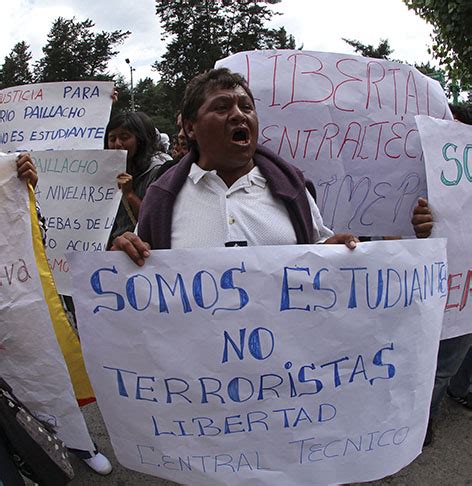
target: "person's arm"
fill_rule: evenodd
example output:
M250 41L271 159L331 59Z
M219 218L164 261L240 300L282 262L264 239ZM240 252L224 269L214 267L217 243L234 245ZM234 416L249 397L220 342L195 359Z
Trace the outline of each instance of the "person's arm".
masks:
M133 189L133 177L125 172L121 173L117 176L117 182L118 188L122 191L123 197L129 205L136 220L137 220L142 200L136 194Z
M32 187L35 188L38 181L38 177L36 168L29 153L23 153L18 155L16 162L17 172L18 178L19 178L27 183L31 183ZM46 220L41 213L41 209L37 200L36 201L36 212L43 243L45 246L46 242L46 238L47 228Z
M35 188L37 183L38 179L36 168L32 161L29 153L23 153L18 156L16 162L18 178L26 182L30 182L33 188Z
M427 199L423 198L419 198L416 206L414 209L412 219L411 221L414 228L415 234L417 238L426 238L430 236L432 231L433 225L433 218L432 213L429 207Z
M359 240L356 236L351 233L338 233L327 239L323 244L344 244L348 248L352 250L355 249Z
M113 90L111 96L112 100L112 104L116 103L118 100L119 96L119 92L117 87L115 86L114 85Z

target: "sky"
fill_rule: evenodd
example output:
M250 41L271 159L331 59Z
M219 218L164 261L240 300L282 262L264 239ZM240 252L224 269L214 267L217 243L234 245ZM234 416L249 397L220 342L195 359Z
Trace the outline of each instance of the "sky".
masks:
M42 48L47 42L47 36L55 19L60 16L79 20L92 19L97 31L129 30L132 34L118 47L119 53L109 64L110 73L121 73L129 83L131 65L135 70L133 74L134 83L148 75L156 81L160 75L150 67L165 51L165 42L161 40L162 31L159 24L159 19L155 14L155 0L112 0L14 0L2 0L1 9L3 22L0 31L0 65L17 42L24 41L30 46L34 62L42 57ZM271 23L274 27L285 26L286 30L295 36L297 46L303 45L305 50L354 54L353 50L342 38L356 39L365 44L378 45L381 39L387 38L394 50L392 58L414 63L432 61L427 51L432 28L406 7L402 0L283 0L274 8L283 14L275 17ZM129 66L125 61L126 57L131 60Z

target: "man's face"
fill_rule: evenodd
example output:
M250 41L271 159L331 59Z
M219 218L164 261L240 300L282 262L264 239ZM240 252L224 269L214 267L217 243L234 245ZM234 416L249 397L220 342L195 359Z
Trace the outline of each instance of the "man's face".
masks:
M177 126L179 129L178 135L179 149L179 156L184 156L188 151L187 143L185 134L183 129L182 122L182 118L180 112L177 118Z
M194 122L184 120L186 131L189 137L197 142L200 154L199 165L206 170L211 170L215 169L223 172L240 171L252 158L256 149L258 134L258 120L254 105L250 97L242 87L238 87L231 89L222 89L218 88L207 93L204 103L200 107Z

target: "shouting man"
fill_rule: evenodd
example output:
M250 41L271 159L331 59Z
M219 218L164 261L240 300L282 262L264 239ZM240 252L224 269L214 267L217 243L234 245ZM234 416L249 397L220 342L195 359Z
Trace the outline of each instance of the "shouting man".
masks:
M344 243L349 249L354 249L358 240L351 234L333 234L324 224L314 199L308 190L302 173L272 152L258 144L258 120L253 96L244 78L224 68L212 70L196 77L188 84L183 101L182 120L190 151L182 160L164 173L150 186L142 203L139 217L138 234L126 233L115 239L112 249L125 251L139 265L143 265L150 249L185 248L231 246L278 245L322 243Z

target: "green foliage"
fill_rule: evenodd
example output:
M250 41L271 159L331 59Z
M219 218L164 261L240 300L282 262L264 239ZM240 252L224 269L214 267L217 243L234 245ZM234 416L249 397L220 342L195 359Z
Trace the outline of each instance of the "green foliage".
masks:
M466 90L467 88L457 81L448 77L448 73L443 69L432 66L429 61L427 63L415 64L415 67L422 73L434 79L440 83L448 98L452 99L453 103L457 105L460 93L460 92Z
M142 111L149 115L158 129L170 135L175 132L175 118L173 110L165 95L164 86L162 82L155 83L151 78L147 78L140 80L134 88L135 110ZM118 76L115 81L115 86L118 92L118 100L113 103L111 117L120 112L131 110L131 92L130 87L125 81L123 76Z
M80 22L60 17L54 22L48 37L47 45L43 49L44 57L35 64L36 82L61 81L73 80L112 79L106 72L108 61L118 52L114 50L114 45L122 43L130 33L119 31L95 33L90 30L95 26L90 19Z
M112 108L111 116L113 116L117 113L130 110L131 102L131 91L129 86L122 75L118 75L114 81L115 87L118 93L118 99L113 103Z
M156 62L154 66L162 74L162 80L155 84L150 77L139 81L134 89L135 106L149 115L160 130L172 135L175 131L175 113L181 101L186 84L193 76L214 66L215 61L236 52L247 50L273 48L295 49L295 40L283 27L270 29L263 26L276 14L270 8L281 0L178 0L171 2L164 0L156 0L156 13L160 16L164 29L164 39L170 39L167 51L161 62ZM76 20L59 17L52 25L41 59L34 64L34 77L28 67L32 57L25 42L18 44L6 58L0 72L0 86L4 87L32 82L51 82L77 80L110 80L114 78L119 95L112 107L112 114L131 109L131 90L123 76L112 76L107 71L108 61L117 54L116 46L122 43L130 33L121 31L93 33L94 23L89 19L82 22Z
M447 75L445 71L440 68L435 67L431 65L430 60L426 63L420 63L422 64L415 63L414 67L423 74L430 77L435 80L439 81L443 89L446 89Z
M33 83L33 77L29 66L32 58L29 45L28 45L23 41L16 44L8 56L6 56L0 71L0 89L12 86Z
M293 35L287 33L286 29L283 26L278 29L273 29L269 31L267 42L267 48L276 49L296 49L295 40Z
M151 117L156 127L161 131L170 135L175 131L174 116L173 108L167 99L163 82L154 83L150 77L139 81L135 89L135 99L136 109L143 111Z
M432 43L432 53L446 69L451 80L460 80L466 84L472 84L472 0L403 0L406 5L422 18L433 26Z
M422 73L440 82L448 97L452 98L454 103L457 103L460 92L468 90L468 85L458 82L457 79L449 78L448 74L444 69L433 67L429 61L427 63L415 64L414 66ZM389 56L394 52L389 43L388 39L381 39L378 46L364 44L360 41L343 38L343 40L354 48L356 52L366 57L386 59L402 63L406 61L391 59Z
M277 4L281 0L268 0L264 1L254 0L176 0L172 2L165 0L156 0L156 13L160 18L164 33L163 40L171 39L160 62L156 62L154 66L161 74L164 85L163 89L170 104L175 112L180 103L187 83L196 75L213 67L216 61L234 53L248 50L272 48L295 48L295 40L283 27L276 29L265 28L265 23L277 14L271 10L270 5Z
M377 47L370 45L364 44L357 40L342 38L342 40L353 47L356 53L358 53L365 57L385 59L389 59L389 57L394 51L391 47L389 43L388 39L381 39Z

